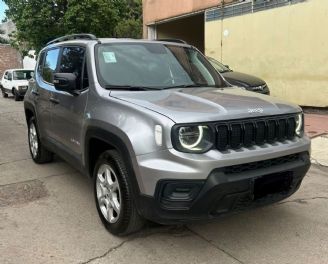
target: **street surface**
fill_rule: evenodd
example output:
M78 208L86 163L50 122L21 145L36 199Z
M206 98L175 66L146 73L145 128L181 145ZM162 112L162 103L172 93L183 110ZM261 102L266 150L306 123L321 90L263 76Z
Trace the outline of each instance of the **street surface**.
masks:
M298 192L287 200L274 205L222 218L215 222L178 227L150 225L137 234L123 238L118 238L109 234L102 225L96 211L92 191L91 181L82 176L63 161L57 157L53 163L42 165L35 165L30 157L27 139L27 132L22 102L16 102L11 98L5 99L1 97L0 102L0 263L26 264L49 263L134 263L213 263L228 264L237 263L262 264L267 263L328 264L328 167L313 165Z

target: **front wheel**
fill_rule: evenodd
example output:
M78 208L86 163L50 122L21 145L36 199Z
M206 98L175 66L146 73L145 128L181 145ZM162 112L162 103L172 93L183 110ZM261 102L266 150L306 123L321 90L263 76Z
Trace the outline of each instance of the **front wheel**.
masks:
M104 152L99 158L94 169L94 191L96 204L99 216L104 225L109 232L115 235L122 236L135 232L142 228L144 221L142 217L138 213L133 198L132 189L126 167L125 163L118 152L113 150Z
M21 99L21 97L18 92L14 89L13 88L13 93L15 101L20 101Z
M33 160L35 162L40 164L45 163L52 161L53 157L53 154L44 147L41 142L40 139L35 119L33 116L29 121L28 124L28 137L30 153Z
M6 97L7 99L8 95L5 91L3 87L1 87L2 94L5 99Z

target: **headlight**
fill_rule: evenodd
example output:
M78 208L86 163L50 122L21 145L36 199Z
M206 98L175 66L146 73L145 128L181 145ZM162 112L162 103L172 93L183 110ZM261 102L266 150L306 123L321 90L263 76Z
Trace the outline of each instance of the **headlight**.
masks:
M296 124L295 128L295 132L297 136L302 137L303 135L304 126L303 123L303 114L301 113L297 115L295 119L296 122L295 126Z
M208 126L202 125L190 125L186 126L175 126L172 131L172 139L174 148L178 150L183 152L196 153L203 153L207 151L212 148L214 139L214 133L212 129Z

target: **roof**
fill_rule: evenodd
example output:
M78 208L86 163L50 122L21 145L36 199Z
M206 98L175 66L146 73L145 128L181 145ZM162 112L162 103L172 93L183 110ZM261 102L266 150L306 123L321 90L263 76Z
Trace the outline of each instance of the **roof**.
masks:
M16 68L18 69L6 69L5 72L8 71L34 71L34 69L27 69L19 68L21 69Z
M161 43L169 45L186 46L190 47L191 46L186 43L185 43L181 40L177 40L175 43L173 39L153 40L140 39L122 38L98 38L95 36L91 34L71 34L73 35L69 35L57 38L47 43L46 47L51 46L59 46L62 44L75 44L95 43L95 42L100 44L102 43L106 44L107 43L157 43L161 42Z
M190 46L192 45L183 43L168 41L153 40L141 39L135 39L115 38L99 38L97 41L95 40L78 39L72 40L62 41L54 43L51 44L46 46L45 48L47 47L62 46L63 44L67 45L88 44L93 44L97 43L101 44L118 43L160 43L168 45L173 45L187 47L192 47Z

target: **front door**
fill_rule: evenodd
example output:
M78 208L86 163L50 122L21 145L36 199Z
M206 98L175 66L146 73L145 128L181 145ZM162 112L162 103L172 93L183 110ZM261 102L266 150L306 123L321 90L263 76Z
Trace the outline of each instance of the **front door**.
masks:
M10 90L10 93L12 89L11 85L12 77L12 73L8 71L7 71L4 76L2 83L3 88L7 91L5 92L9 92Z
M57 68L58 61L60 50L60 48L54 48L45 51L41 53L39 60L40 60L34 77L37 81L35 82L31 81L32 91L32 95L36 104L37 113L37 119L39 130L40 136L48 141L52 141L53 135L51 120L51 112L53 106L50 101L51 95L55 90L53 83L53 75Z
M82 131L84 116L84 112L86 107L88 95L88 76L85 58L85 47L73 46L71 47L63 47L59 65L58 72L63 73L73 73L77 76L76 81L76 85L79 95L73 95L67 92L60 91L56 90L52 95L53 102L52 119L52 128L57 144L67 152L72 158L80 160L82 153L81 145Z

